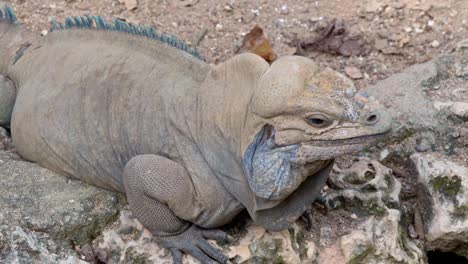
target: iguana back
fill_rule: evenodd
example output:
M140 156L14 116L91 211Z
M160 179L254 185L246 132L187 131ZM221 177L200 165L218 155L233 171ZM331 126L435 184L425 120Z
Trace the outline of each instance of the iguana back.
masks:
M158 154L176 160L181 160L173 141L166 125L175 126L184 134L190 135L190 128L180 124L186 114L192 114L197 91L209 68L204 62L185 52L176 49L164 43L141 36L106 30L86 29L68 29L51 33L31 45L14 65L9 68L8 76L20 87L13 113L11 126L14 144L23 157L54 170L102 187L123 191L122 172L127 161L134 156L142 154Z

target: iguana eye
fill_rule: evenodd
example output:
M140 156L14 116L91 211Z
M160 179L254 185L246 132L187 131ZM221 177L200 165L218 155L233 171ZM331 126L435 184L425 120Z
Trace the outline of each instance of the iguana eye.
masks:
M323 115L319 114L315 114L307 118L307 122L312 126L320 128L325 127L331 124L331 123L327 117Z

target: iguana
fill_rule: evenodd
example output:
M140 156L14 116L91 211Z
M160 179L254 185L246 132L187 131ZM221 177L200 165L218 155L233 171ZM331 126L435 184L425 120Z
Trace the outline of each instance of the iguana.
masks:
M320 194L332 165L333 159L341 155L357 151L383 137L391 129L391 117L379 103L364 93L358 93L349 79L330 69L320 67L310 59L298 56L281 57L270 65L255 54L241 54L215 66L203 62L197 52L175 38L157 33L152 28L134 25L118 20L114 23L107 23L101 17L89 16L68 18L65 24L52 22L52 32L43 37L36 36L19 24L11 8L5 5L0 14L0 123L11 128L13 143L21 157L54 171L100 187L126 193L130 208L138 220L157 237L160 244L171 251L175 263L181 263L183 251L206 263L226 262L227 258L205 240L230 238L224 233L213 229L227 223L242 210L246 209L254 221L270 230L281 230L297 219Z

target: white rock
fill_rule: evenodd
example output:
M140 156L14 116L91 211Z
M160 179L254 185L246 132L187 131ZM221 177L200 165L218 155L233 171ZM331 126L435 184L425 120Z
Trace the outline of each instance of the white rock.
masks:
M388 158L389 153L390 154L388 149L385 149L381 151L379 157L379 161L383 161L387 156Z
M449 108L450 111L457 116L463 118L468 118L468 103L464 102L454 102Z
M431 46L434 48L438 48L440 45L439 41L435 40L433 42L432 40Z
M399 223L401 216L399 210L393 209L388 209L385 217L379 217L371 216L348 235L343 236L333 245L320 251L321 254L318 259L318 264L341 263L351 263L359 258L359 263L373 264L388 263L425 263L424 258L424 252L417 246L415 242L405 237L401 237L401 227Z
M119 2L124 4L127 9L131 11L137 9L138 5L138 4L137 0L119 0Z
M450 161L445 157L440 157L433 154L418 154L411 155L411 159L415 164L418 174L418 181L425 190L420 196L421 209L424 210L423 215L426 228L425 229L426 246L428 250L453 251L468 258L468 168Z
M360 70L357 68L353 66L346 66L344 70L347 75L351 78L354 79L359 79L363 78L363 76Z

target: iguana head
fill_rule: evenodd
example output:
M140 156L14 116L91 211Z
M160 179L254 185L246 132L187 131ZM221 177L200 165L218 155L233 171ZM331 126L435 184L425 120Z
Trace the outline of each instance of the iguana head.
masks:
M358 93L350 80L333 70L320 68L312 60L297 56L286 56L275 61L259 80L250 106L251 122L257 124L249 133L256 134L244 154L243 160L247 173L249 185L257 196L265 199L280 200L288 196L309 176L321 169L328 160L361 150L366 146L374 143L391 129L391 117L384 107L365 93Z

